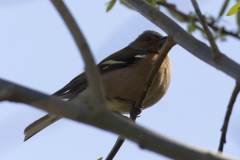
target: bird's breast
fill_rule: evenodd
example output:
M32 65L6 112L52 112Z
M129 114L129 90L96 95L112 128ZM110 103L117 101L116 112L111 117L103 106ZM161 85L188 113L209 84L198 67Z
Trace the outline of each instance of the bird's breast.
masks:
M122 107L125 113L126 108L131 109L129 104L136 101L142 92L144 88L145 83L149 73L158 55L156 54L149 54L143 59L138 61L137 63L130 66L109 72L105 74L102 77L103 84L105 88L106 94L108 98L112 105L110 108L112 110L120 111ZM170 76L171 72L170 67L170 61L168 57L166 57L156 76L154 81L151 87L148 95L145 100L144 107L148 107L154 104L161 99L161 97L165 94L170 82ZM122 101L118 101L119 98ZM126 103L123 101L126 100Z

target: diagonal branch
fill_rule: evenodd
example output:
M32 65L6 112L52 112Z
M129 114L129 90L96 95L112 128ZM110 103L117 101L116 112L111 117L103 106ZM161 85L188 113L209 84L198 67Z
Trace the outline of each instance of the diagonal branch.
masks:
M91 90L91 94L90 94L92 97L91 102L94 106L98 106L100 109L105 108L106 105L104 97L104 91L102 83L99 75L99 71L98 71L93 58L92 54L88 45L81 31L73 17L62 0L51 0L51 1L61 16L71 33L78 47L79 51L80 51L86 65L86 71L89 85Z
M139 109L143 106L143 103L148 93L156 75L159 69L167 55L170 50L175 44L175 43L171 36L169 36L167 40L161 49L159 54L148 76L144 86L144 89L140 96L135 104L134 108L138 110ZM131 119L134 120L137 118L136 114L129 114L131 115Z
M223 54L220 54L217 65L213 60L213 58L211 48L210 48L205 44L195 38L188 33L184 30L177 24L159 10L153 7L148 3L143 0L124 0L125 2L141 14L146 18L159 27L169 35L167 36L172 36L175 42L203 61L216 68L220 70L233 78L237 81L240 81L240 65Z
M204 29L206 34L211 46L212 50L213 58L213 62L214 60L216 64L217 62L217 61L220 55L220 52L214 40L214 38L210 30L209 29L207 24L206 21L205 17L203 16L197 3L196 0L191 0L192 3L195 9L195 11L198 17L200 22Z
M233 107L234 104L238 94L240 90L240 83L238 82L236 82L236 85L232 94L230 101L228 105L227 110L224 121L221 131L222 131L220 142L218 150L221 152L223 151L224 143L226 143L226 136L229 122Z

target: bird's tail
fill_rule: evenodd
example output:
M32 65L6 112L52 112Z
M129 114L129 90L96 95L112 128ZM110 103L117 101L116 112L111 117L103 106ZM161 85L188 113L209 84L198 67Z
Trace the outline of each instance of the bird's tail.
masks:
M30 138L43 129L60 119L62 117L60 117L53 115L48 114L43 117L30 124L30 125L25 128L24 132L25 136L24 141L28 140Z

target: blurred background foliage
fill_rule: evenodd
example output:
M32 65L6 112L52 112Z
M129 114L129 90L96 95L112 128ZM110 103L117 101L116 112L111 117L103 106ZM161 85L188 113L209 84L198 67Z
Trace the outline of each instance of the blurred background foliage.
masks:
M240 39L240 11L239 13L240 7L240 2L236 1L236 4L230 8L227 15L229 16L232 15L236 16L236 24L238 25L237 30L235 29L227 29L226 24L224 25L220 24L220 20L221 21L223 16L226 16L226 10L229 4L229 0L223 0L222 2L222 6L219 10L219 13L217 17L216 17L209 15L204 15L208 25L214 36L215 40L220 39L218 40L224 41L226 40L226 36L231 36L235 38ZM148 2L154 7L160 10L161 10L162 7L166 8L171 15L177 20L182 23L186 23L187 25L187 31L190 33L197 31L201 31L200 32L204 38L207 38L203 29L194 11L187 13L176 8L178 7L173 3L170 3L165 0L145 0ZM115 5L117 0L112 0L107 3L107 7L106 10L107 12L113 9L114 5ZM120 4L127 8L132 9L129 5L126 4L123 0L119 0Z

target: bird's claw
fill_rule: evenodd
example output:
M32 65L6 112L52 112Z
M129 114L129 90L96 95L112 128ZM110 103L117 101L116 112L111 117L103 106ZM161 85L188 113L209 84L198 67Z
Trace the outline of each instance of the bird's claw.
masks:
M136 108L133 106L130 112L130 116L135 118L136 116L136 118L140 116L139 115L142 111L143 108L142 107L140 108Z

